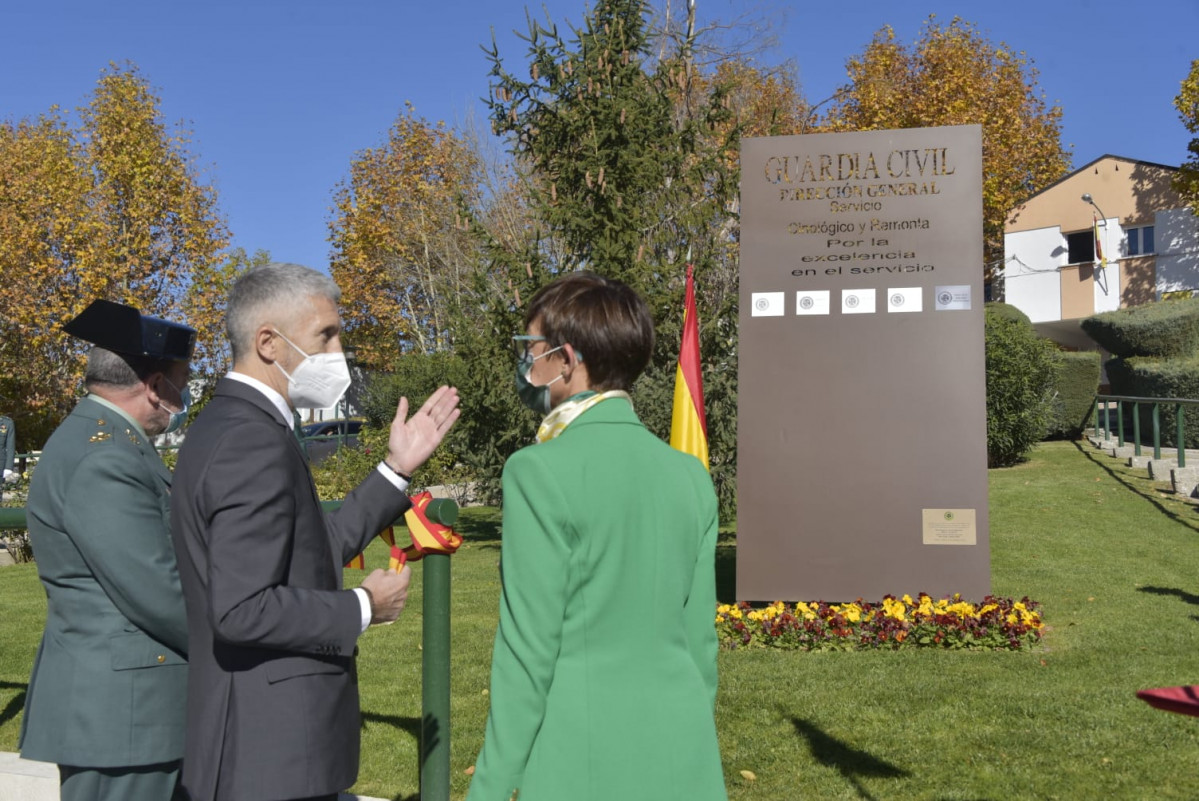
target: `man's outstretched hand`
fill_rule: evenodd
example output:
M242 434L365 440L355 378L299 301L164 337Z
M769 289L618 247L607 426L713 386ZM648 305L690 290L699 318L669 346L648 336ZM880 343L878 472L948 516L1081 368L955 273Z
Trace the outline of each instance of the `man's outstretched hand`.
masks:
M411 417L407 419L408 402L406 397L401 397L397 408L397 412L390 427L389 452L385 461L396 472L411 476L431 455L460 415L459 398L456 388L442 386L431 395Z

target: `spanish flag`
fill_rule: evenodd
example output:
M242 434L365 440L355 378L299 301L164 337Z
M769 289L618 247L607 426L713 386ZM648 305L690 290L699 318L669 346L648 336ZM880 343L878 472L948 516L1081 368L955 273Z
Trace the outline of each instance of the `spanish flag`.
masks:
M1093 213L1094 229L1094 239L1095 261L1096 265L1101 269L1105 269L1106 265L1102 250L1101 241L1100 230L1097 218Z
M695 301L693 274L693 267L689 263L687 267L683 329L674 393L670 445L676 449L694 455L709 469L708 447L702 385L698 323Z

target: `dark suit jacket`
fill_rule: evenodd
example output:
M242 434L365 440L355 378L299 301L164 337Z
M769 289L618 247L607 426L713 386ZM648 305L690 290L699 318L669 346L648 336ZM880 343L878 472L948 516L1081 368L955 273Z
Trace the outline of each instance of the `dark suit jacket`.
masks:
M411 504L406 496L375 471L347 497L338 512L324 515L303 452L279 410L256 388L225 378L218 383L214 397L189 428L175 471L172 528L187 610L191 672L188 685L187 730L183 783L193 800L297 798L336 792L352 786L358 774L360 716L353 654L362 623L356 594L341 589L342 566Z
M170 474L153 446L125 418L88 396L81 401L47 441L33 478L28 499L28 530L48 603L45 628L27 691L20 741L22 756L31 759L88 767L126 767L178 760L183 755L187 636L183 598L169 531Z

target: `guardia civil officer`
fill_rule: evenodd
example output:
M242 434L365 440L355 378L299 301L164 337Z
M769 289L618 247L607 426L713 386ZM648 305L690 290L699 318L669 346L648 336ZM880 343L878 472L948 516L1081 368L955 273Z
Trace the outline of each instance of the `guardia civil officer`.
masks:
M187 415L189 369L196 331L186 326L143 315L132 307L97 299L63 329L92 344L85 376L86 395L45 443L28 495L28 531L48 603L46 623L27 692L19 744L23 758L58 763L63 801L102 800L166 801L176 796L183 748L187 669L186 613L169 528L170 474L150 439L176 428Z
M2 477L4 482L11 482L17 480L17 475L14 471L15 467L15 450L16 430L13 420L5 415L0 415L0 469L2 469Z

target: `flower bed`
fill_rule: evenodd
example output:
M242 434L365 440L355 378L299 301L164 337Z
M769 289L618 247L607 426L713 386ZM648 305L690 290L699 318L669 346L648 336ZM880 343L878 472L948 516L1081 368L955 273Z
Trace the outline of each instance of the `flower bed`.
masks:
M880 604L858 601L844 604L798 603L791 607L781 601L757 610L745 602L717 607L716 625L721 645L726 648L767 647L816 651L927 647L956 649L1017 650L1032 647L1040 641L1043 625L1037 603L1025 597L1019 601L988 596L978 605L962 601L960 595L936 600L922 592L917 598L886 595Z

